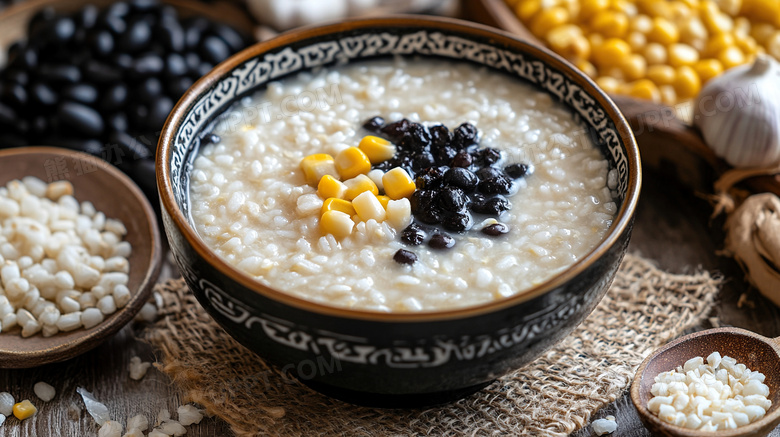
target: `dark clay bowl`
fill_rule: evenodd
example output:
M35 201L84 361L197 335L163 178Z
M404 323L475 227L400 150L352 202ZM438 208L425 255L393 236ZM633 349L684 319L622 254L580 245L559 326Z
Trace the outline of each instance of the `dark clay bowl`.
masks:
M746 330L737 328L717 328L703 331L684 336L667 344L646 358L638 370L631 387L631 398L645 426L655 435L671 437L697 437L701 436L724 437L756 437L768 435L780 422L780 339L770 339ZM765 383L770 391L768 398L772 401L772 405L763 418L751 424L731 430L712 432L701 432L672 425L662 421L647 408L647 403L652 397L650 391L657 375L682 365L689 359L701 356L705 358L716 350L723 356L730 356L751 370L763 373L766 377Z
M482 388L496 378L529 362L569 333L592 311L609 286L627 248L640 187L640 162L637 147L626 122L610 99L586 77L553 53L494 29L455 20L396 17L349 21L317 28L300 29L254 46L230 58L196 83L175 107L161 136L157 157L157 174L165 227L175 259L188 284L207 311L239 342L269 361L294 374L313 389L358 404L394 407L437 404L453 400ZM604 240L585 257L549 281L512 297L464 309L416 313L384 313L339 308L307 301L263 285L220 259L199 238L191 223L188 193L189 172L203 137L210 131L216 118L240 98L264 88L265 84L315 67L395 55L442 58L486 66L536 86L576 112L598 138L604 154L619 174L618 201L619 211Z

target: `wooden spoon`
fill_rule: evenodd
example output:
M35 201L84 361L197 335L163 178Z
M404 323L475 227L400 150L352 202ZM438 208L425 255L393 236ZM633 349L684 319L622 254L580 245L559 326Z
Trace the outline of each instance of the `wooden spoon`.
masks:
M156 216L144 194L128 177L107 162L83 153L58 148L37 146L4 150L0 151L0 186L5 186L9 181L27 176L34 176L46 182L57 180L69 180L74 187L74 195L79 202L90 201L98 211L104 212L107 218L116 218L123 222L128 231L125 238L132 246L128 287L131 293L131 298L127 305L109 316L100 324L90 329L81 328L45 338L39 333L28 338L21 337L19 326L0 333L0 368L26 368L65 360L90 350L109 338L134 318L148 299L161 267L161 245Z
M780 338L771 339L743 329L730 327L705 330L682 337L667 344L646 358L638 370L631 386L631 398L645 426L655 435L674 437L693 437L704 436L727 437L751 437L764 436L771 432L780 422ZM729 356L746 365L749 370L762 372L766 377L765 383L770 389L769 398L772 402L772 406L763 418L753 423L736 429L713 432L703 432L675 426L662 421L647 408L647 403L652 397L650 391L656 375L683 365L687 360L697 357L706 357L717 350L723 356Z

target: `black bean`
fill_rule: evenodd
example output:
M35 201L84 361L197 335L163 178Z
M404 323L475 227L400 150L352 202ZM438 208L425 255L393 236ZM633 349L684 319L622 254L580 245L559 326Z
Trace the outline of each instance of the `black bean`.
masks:
M169 114L173 107L174 103L171 99L165 96L162 96L150 104L149 117L149 127L152 129L157 131L162 129L165 122Z
M126 115L120 112L111 115L107 117L106 121L109 128L113 130L120 131L127 131L128 127L128 121Z
M402 231L401 236L401 240L406 243L410 245L420 245L425 241L426 235L425 231L418 225L414 223L412 223Z
M508 166L504 168L505 173L510 177L514 179L522 178L527 174L529 169L528 165L521 163L516 163Z
M33 132L39 135L44 135L48 133L50 128L50 124L47 117L39 116L34 118L30 128L32 132Z
M432 167L435 163L435 158L428 150L424 150L414 155L412 161L412 165L413 169L417 172L426 168Z
M160 5L159 1L155 0L133 0L130 5L134 10L144 12L152 12L156 10Z
M22 107L26 105L28 101L28 95L25 87L17 83L13 83L5 89L3 93L4 95L3 97L5 101L9 103L13 106Z
M198 78L204 76L209 73L212 69L213 67L214 66L207 62L206 62L201 63L201 64L196 71L196 75Z
M194 17L187 20L185 24L185 44L187 49L196 49L203 38L203 34L209 28L209 23L204 17Z
M411 124L410 120L404 119L398 121L384 126L381 131L384 135L392 141L397 141L402 139L404 135L408 130Z
M505 234L509 232L509 228L505 224L501 223L496 223L485 227L480 231L486 235L493 236L499 236Z
M122 80L122 71L108 64L93 59L86 62L83 67L84 76L92 82L103 83L113 83Z
M411 209L413 213L423 212L424 210L432 208L435 204L437 194L437 190L427 189L418 189L413 192L410 201Z
M97 21L99 14L98 8L95 5L89 4L84 7L76 14L77 18L77 22L80 27L84 29L90 29L94 27Z
M475 126L469 123L463 123L457 128L455 130L453 134L453 142L460 148L464 148L476 143L477 139L478 131Z
M200 66L201 62L200 56L196 53L190 52L185 55L185 62L188 68L191 73L196 73L199 66Z
M440 165L448 165L451 163L457 152L455 148L448 146L444 146L435 150L434 154L436 159L436 163Z
M209 36L202 40L200 47L200 53L202 57L214 64L218 64L230 56L230 49L226 43L220 38L213 36Z
M150 42L152 33L148 23L139 19L129 25L127 31L120 35L118 42L121 49L130 52L136 52L145 49Z
M122 1L120 2L116 2L107 8L105 14L108 16L125 17L130 11L130 7L126 2Z
M33 49L28 47L21 52L19 56L19 61L20 67L27 69L34 69L38 64L38 53Z
M493 179L502 177L505 175L502 170L497 168L491 167L485 167L481 168L475 172L481 181L482 180Z
M93 85L82 83L71 85L63 89L62 94L61 94L63 98L74 101L91 105L97 101L98 95L97 89Z
M135 60L132 68L134 73L140 76L158 75L164 68L164 62L160 57L154 54L145 54Z
M20 85L24 86L29 83L29 75L26 71L13 69L15 70L6 70L5 75L6 79L10 82L13 82Z
M123 70L127 70L132 67L134 62L134 58L130 55L125 53L118 53L111 58L114 65L123 69Z
M472 218L470 214L466 211L458 211L445 217L442 222L445 228L451 231L458 232L462 232L469 229L472 225Z
M107 29L111 31L115 35L120 35L126 31L127 25L125 21L122 17L114 15L106 15L103 20L103 23Z
M212 30L216 36L220 37L229 47L232 52L237 52L244 48L246 43L244 37L234 29L224 24L213 24Z
M178 53L184 50L185 46L185 35L184 31L179 23L176 19L166 19L161 21L156 31L156 39L160 41L167 49Z
M131 95L133 99L147 102L156 99L163 91L161 81L154 77L152 77L145 80L135 87Z
M110 144L118 147L114 154L123 161L131 161L144 159L150 157L151 155L147 147L136 138L133 137L125 132L115 131L110 133L109 138Z
M412 252L404 249L400 249L394 254L393 258L397 263L410 265L415 263L418 259L416 255Z
M87 135L97 136L103 133L104 127L103 121L99 113L88 106L73 102L64 102L59 106L58 115L61 123L69 126L78 131Z
M1 102L0 103L0 124L11 125L15 123L16 119L16 114L14 110L10 107Z
M38 83L32 86L32 96L35 102L42 105L47 106L51 106L56 104L58 100L56 93L48 86L42 83Z
M454 167L463 167L463 168L471 166L473 162L472 156L465 150L460 150L453 159L451 165Z
M431 248L438 249L447 249L452 248L455 244L455 239L450 236L446 234L436 234L431 237L428 244Z
M490 147L480 150L478 154L480 162L484 163L484 165L491 165L501 160L501 152L496 149Z
M499 215L504 211L509 210L511 206L508 200L500 196L489 198L481 202L473 202L470 204L470 208L473 212L495 216Z
M370 132L379 133L384 125L385 121L383 117L379 116L375 116L367 120L362 126L362 127Z
M169 53L165 59L165 75L172 77L177 77L185 75L188 71L186 63L184 59L180 54L176 53Z
M416 149L420 149L424 148L430 144L431 140L431 136L427 128L423 125L419 123L412 123L409 128L406 134L413 142Z
M454 187L445 187L438 190L437 199L436 199L439 206L445 211L458 211L465 207L467 199L464 193L461 189Z
M452 135L447 127L443 125L436 125L429 128L432 140L432 146L437 147L442 147L450 144L452 140Z
M180 77L178 78L170 79L167 83L167 90L170 96L176 99L180 97L191 87L194 82L191 78L187 77Z
M478 177L468 169L459 167L453 167L446 172L444 176L444 181L451 185L459 188L467 192L471 192L476 188L479 181Z
M36 13L30 20L28 24L28 35L32 36L38 32L43 29L43 27L50 23L55 19L57 15L53 7L47 6Z
M142 103L137 103L130 106L128 110L128 116L130 121L132 125L142 127L146 127L148 122L149 110L148 106Z
M201 141L201 145L214 144L218 144L222 141L220 136L216 134L211 133L206 135L205 136Z
M74 35L76 27L74 22L71 18L67 17L59 17L55 22L52 29L52 36L61 42L65 42L71 39Z
M497 194L502 194L506 195L511 193L513 189L513 181L503 174L503 176L487 179L482 179L478 184L477 189L484 194L488 195Z
M126 103L128 94L127 88L124 84L120 83L110 87L107 91L103 93L99 106L103 110L110 111L119 108Z
M429 167L420 172L418 172L416 180L416 185L418 189L432 189L440 187L442 183L445 172L438 167Z
M68 82L75 83L81 81L81 73L77 67L72 65L58 64L45 64L40 66L37 72L38 77L47 81L54 82Z

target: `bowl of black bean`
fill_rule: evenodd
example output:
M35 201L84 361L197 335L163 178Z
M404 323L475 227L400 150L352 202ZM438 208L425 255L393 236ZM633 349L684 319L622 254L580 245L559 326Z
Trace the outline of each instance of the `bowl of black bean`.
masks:
M217 64L250 44L253 23L232 4L224 2L207 3L178 0L86 1L32 0L15 3L0 12L0 149L27 145L52 145L88 153L110 162L132 177L149 198L155 198L154 154L161 129L175 103L197 79L206 74Z

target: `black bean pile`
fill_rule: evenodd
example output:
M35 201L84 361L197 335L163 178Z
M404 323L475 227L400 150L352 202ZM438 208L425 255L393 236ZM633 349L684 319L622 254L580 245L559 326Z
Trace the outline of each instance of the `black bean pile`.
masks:
M26 39L9 46L7 66L0 72L0 147L45 144L80 150L105 159L128 173L150 197L155 197L154 155L160 131L174 104L195 81L229 56L250 44L249 38L226 25L212 22L202 17L181 18L176 9L155 0L133 0L114 3L102 10L90 4L74 13L62 14L50 8L41 9L29 22Z
M404 168L415 180L417 188L410 198L414 222L401 232L401 240L408 245L417 246L427 242L430 247L436 249L447 249L455 246L455 239L445 231L460 234L471 229L475 222L475 215L481 218L498 216L512 207L506 196L512 195L517 189L516 180L529 174L529 165L516 163L504 166L504 156L500 150L488 147L480 147L478 129L469 123L462 124L452 131L442 124L429 127L404 119L387 124L382 117L377 116L365 121L363 128L394 143L397 148L396 154L392 159L376 164L374 168L386 171L396 167ZM495 237L509 233L509 228L505 224L496 223L481 230L484 235ZM398 254L394 259L400 263L411 264L417 258Z

